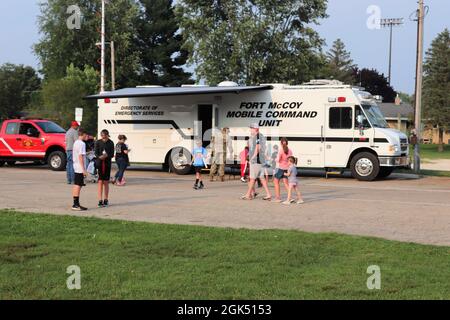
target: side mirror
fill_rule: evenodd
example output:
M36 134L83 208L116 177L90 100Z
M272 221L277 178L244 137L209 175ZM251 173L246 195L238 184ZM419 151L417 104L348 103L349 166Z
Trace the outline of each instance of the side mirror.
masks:
M360 135L363 136L364 134L364 128L365 130L364 121L364 116L360 114L361 115L357 115L356 120L357 122Z
M363 115L357 115L357 123L359 127L363 126L364 119Z
M29 128L27 131L26 135L29 137L37 137L39 136L39 132L35 129Z

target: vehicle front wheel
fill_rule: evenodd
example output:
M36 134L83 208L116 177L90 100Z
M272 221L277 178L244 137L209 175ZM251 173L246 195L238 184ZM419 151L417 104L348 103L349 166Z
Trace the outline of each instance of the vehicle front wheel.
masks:
M390 175L391 175L394 169L395 168L389 167L381 167L379 173L377 177L378 179L382 179L386 178Z
M51 170L56 171L61 171L65 170L66 166L66 154L60 151L53 151L48 157L48 164Z
M376 179L380 171L380 167L378 159L374 154L367 152L363 152L355 155L352 159L350 166L353 177L361 181L372 181Z
M0 161L0 167L3 167L5 163L5 161Z
M192 156L190 152L184 148L178 147L180 148L176 148L172 149L170 155L169 153L169 158L168 162L169 162L170 171L171 171L179 175L185 175L191 172L192 167L191 166L191 162Z

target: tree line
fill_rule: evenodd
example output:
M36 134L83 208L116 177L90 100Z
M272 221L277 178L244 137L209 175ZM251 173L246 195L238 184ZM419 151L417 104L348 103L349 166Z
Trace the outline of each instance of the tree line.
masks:
M144 84L174 86L203 81L213 86L226 79L245 85L280 82L291 84L298 84L314 78L329 78L364 87L374 94L383 96L386 102L392 102L398 93L389 85L385 76L374 69L357 67L354 63L342 40L336 39L328 51L324 52L325 42L314 29L321 19L326 18L327 0L212 0L208 1L185 0L115 0L106 5L106 36L108 42L114 41L116 49L116 89ZM83 101L81 97L98 92L100 51L96 44L99 40L101 0L82 0L76 1L81 11L80 29L68 29L66 22L69 16L66 9L74 2L70 0L48 0L40 4L40 15L38 21L41 39L32 47L40 62L40 70L36 71L29 67L6 64L0 67L0 118L19 116L25 109L28 114L49 117L66 126L72 117L75 107L85 107L85 125L90 132L96 132L96 112L95 103ZM442 116L442 110L448 110L448 82L449 67L448 30L444 30L437 38L427 54L425 70L424 97L426 118L445 128L449 126L449 119ZM106 74L110 74L110 64L107 58ZM187 66L192 66L195 73L188 72ZM106 89L111 88L111 82L106 82Z

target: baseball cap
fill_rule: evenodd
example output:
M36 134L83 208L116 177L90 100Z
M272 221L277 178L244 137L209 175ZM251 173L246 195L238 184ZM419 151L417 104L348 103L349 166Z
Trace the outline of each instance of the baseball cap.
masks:
M250 126L250 128L255 129L259 129L259 125L256 123L252 123Z
M76 127L74 126L79 127L80 126L78 122L76 121L72 121L71 124L72 127Z

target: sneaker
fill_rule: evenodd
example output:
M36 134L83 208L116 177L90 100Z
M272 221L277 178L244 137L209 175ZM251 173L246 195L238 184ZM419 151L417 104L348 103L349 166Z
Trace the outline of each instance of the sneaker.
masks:
M100 208L104 207L104 202L100 200L98 203L98 207Z
M74 205L73 207L72 205L72 210L75 211L87 211L88 209L80 205Z
M303 200L299 200L295 203L299 204L303 204L306 202Z
M203 183L204 182L200 182L199 189L204 189L205 187Z
M199 188L199 187L196 183L193 187L193 189L198 190Z
M103 202L103 207L107 207L109 204L109 202L106 198Z
M287 205L291 205L292 202L287 200L283 202L282 203L282 204Z
M247 183L246 179L243 177L241 177L240 181L243 183Z

